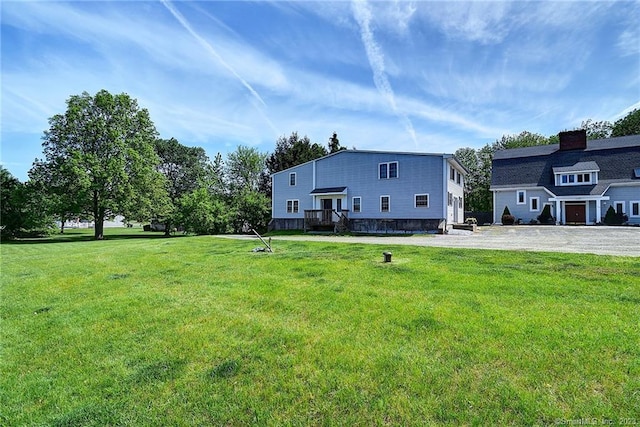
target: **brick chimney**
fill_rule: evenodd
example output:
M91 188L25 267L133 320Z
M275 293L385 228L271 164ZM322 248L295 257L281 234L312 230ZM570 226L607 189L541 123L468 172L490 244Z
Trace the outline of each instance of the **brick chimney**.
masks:
M587 145L587 141L586 130L582 129L583 130L565 131L559 133L559 139L560 151L575 150L582 150L586 149Z

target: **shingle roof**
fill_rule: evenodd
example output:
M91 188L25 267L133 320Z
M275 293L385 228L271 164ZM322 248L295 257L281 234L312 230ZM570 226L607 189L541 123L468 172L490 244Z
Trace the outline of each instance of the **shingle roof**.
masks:
M565 195L602 194L610 184L618 182L640 182L638 178L634 177L634 169L640 167L640 134L623 137L589 141L586 150L579 150L559 151L557 145L502 150L495 153L492 168L492 188L523 187L531 186L544 187L556 195ZM587 166L598 166L598 185L555 186L554 172L562 171L575 172L582 170L597 170Z
M586 162L579 162L573 165L564 167L554 167L553 170L554 173L578 172L601 171L597 163L592 161Z
M317 188L313 190L312 190L310 194L329 194L342 193L345 191L347 187L328 187L326 188Z

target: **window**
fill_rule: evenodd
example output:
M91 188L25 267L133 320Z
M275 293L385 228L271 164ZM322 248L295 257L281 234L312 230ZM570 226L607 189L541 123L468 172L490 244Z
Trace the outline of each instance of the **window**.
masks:
M539 201L539 197L531 197L530 200L530 211L538 211L539 209L540 204Z
M461 185L461 174L457 172L456 175L456 183L459 185Z
M389 178L397 178L398 176L398 163L396 162L392 162L390 163L389 164Z
M564 174L560 175L560 185L578 185L591 184L592 182L591 177L592 179L592 173L581 173L575 174Z
M526 204L526 191L524 190L519 190L517 193L517 204L521 205L522 204Z
M640 201L632 201L630 202L631 208L631 212L630 216L632 217L636 217L640 216Z
M450 179L451 181L455 181L455 170L451 165L450 167Z
M352 202L352 208L354 213L358 213L361 212L361 197L353 197Z
M299 211L299 201L297 200L287 200L287 213L298 213Z
M383 163L379 165L379 179L387 179L388 175L387 170L388 172L388 164L384 163Z
M386 163L379 163L379 179L383 179L398 178L398 162L390 162Z
M380 199L380 211L383 212L390 212L390 196L381 196Z
M295 186L296 184L296 174L297 173L293 172L289 174L289 185L291 186Z
M336 199L336 211L338 212L342 212L342 199Z
M624 202L615 201L614 206L616 213L620 214L624 214L625 212L624 206Z
M415 197L415 207L418 208L428 208L429 206L429 195L427 194L416 194Z

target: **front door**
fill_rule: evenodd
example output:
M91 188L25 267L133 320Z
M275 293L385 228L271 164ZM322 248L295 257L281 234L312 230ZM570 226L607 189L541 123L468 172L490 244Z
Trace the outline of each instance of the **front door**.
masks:
M332 199L321 199L321 204L323 212L322 214L323 218L322 217L323 223L330 223L332 220Z
M586 208L585 204L567 204L565 208L566 224L586 224Z

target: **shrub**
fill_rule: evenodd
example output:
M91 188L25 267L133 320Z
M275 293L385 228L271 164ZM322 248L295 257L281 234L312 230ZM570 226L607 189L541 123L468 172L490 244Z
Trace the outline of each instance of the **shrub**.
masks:
M607 225L620 225L627 221L628 221L628 217L621 212L616 212L613 206L609 206L604 218L604 223Z
M515 218L510 212L507 206L505 206L501 219L502 224L505 225L513 225L515 222Z
M538 221L542 224L548 224L553 223L553 218L551 214L551 209L550 205L545 205L542 212L541 213L537 218Z

